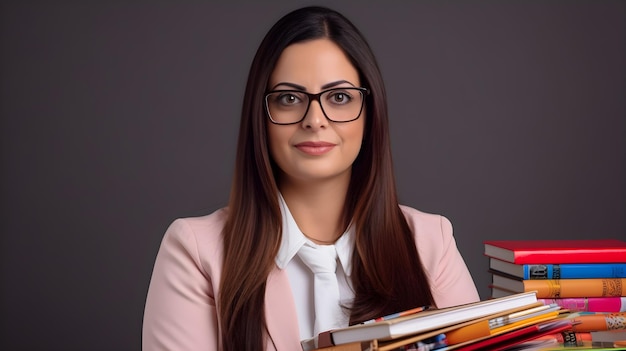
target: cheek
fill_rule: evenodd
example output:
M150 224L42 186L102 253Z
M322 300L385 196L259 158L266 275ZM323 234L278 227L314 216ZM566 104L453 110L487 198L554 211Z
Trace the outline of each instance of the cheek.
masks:
M346 142L350 147L351 151L358 153L361 147L363 141L364 133L364 124L362 120L358 120L359 123L349 127L352 127L348 129L344 132Z

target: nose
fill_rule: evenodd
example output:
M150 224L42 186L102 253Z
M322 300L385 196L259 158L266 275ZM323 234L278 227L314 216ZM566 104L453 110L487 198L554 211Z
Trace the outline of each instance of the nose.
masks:
M326 128L328 125L328 120L325 115L321 107L321 103L317 100L312 100L310 104L309 108L302 122L303 128L315 130L320 129Z

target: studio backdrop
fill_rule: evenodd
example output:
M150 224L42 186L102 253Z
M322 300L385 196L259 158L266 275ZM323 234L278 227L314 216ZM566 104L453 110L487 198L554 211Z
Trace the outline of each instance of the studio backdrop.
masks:
M488 260L482 255L484 239L551 239L626 238L626 36L625 1L283 1L67 1L3 1L0 7L0 81L1 239L0 350L140 350L144 302L154 261L165 229L175 218L207 214L226 205L233 173L234 155L244 87L252 57L265 32L279 17L302 5L325 4L342 12L362 30L374 50L385 79L389 105L394 164L401 203L429 212L443 214L452 221L456 240L483 299L489 298Z

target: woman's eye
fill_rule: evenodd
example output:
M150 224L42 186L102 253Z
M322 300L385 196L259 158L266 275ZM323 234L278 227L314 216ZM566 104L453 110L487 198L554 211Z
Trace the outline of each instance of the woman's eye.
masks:
M281 95L277 98L278 102L284 105L291 105L299 103L301 100L299 97L294 94L290 93L286 93Z
M349 103L352 99L352 97L348 94L344 92L335 92L330 95L330 100L332 103L339 104L345 104Z

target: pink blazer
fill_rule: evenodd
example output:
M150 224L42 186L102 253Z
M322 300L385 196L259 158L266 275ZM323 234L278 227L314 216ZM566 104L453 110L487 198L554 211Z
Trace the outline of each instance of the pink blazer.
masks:
M146 301L143 324L142 343L143 350L188 350L201 351L220 350L219 329L220 324L216 312L216 298L219 287L222 258L221 232L227 214L226 209L221 209L205 217L179 219L173 222L166 232L156 259ZM408 207L401 206L409 224L415 235L417 248L429 279L436 306L443 307L478 301L479 297L471 276L457 248L453 237L451 224L445 217L424 213ZM301 349L298 322L294 301L286 272L276 267L269 275L266 286L265 311L268 333L266 349L291 351Z

